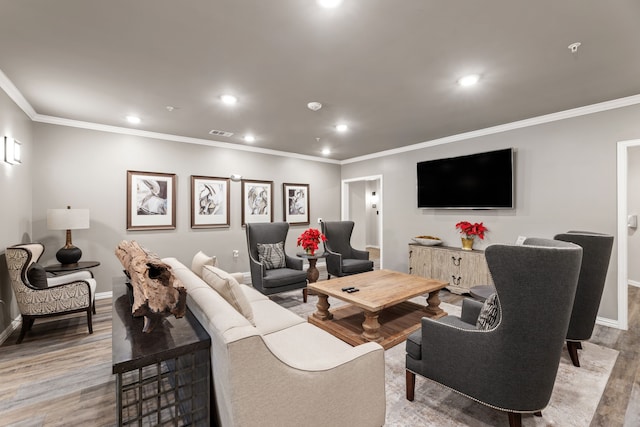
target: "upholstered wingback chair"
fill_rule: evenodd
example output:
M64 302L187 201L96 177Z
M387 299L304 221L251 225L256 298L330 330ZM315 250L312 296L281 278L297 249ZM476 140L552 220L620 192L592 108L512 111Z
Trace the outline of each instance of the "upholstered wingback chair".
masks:
M47 278L43 269L37 263L44 250L44 246L39 243L33 243L13 246L6 249L6 260L11 283L22 318L22 327L17 342L21 343L27 331L31 330L35 319L72 313L86 311L89 334L93 333L92 326L92 312L95 313L95 296L96 282L90 271L80 271L68 274ZM30 267L34 268L34 273L29 271Z
M448 316L438 320L422 318L422 328L409 336L406 345L407 400L414 400L415 374L431 379L490 407L508 412L511 427L521 426L521 413L538 413L548 405L554 384L568 326L581 264L582 248L574 244L548 239L529 238L520 246L496 244L486 248L485 255L497 293L498 322L486 329L477 328L474 319L479 313L478 309L471 315L465 312L468 307L463 307L462 318ZM478 302L470 301L471 308L478 306Z
M332 275L338 277L365 272L373 270L373 262L369 260L369 252L353 248L350 243L351 237L355 223L352 221L323 221L321 224L322 233L328 238L324 243L325 250L327 254L326 262L328 275L329 279Z
M284 250L289 224L285 222L276 222L274 223L246 223L246 233L249 256L251 277L253 287L265 295L269 295L296 289L303 289L303 301L307 302L307 275L303 268L303 259L289 256Z
M582 348L581 342L590 339L593 331L605 283L612 250L614 237L611 235L578 231L570 231L563 234L558 234L554 238L558 240L575 243L583 248L583 259L570 321L566 338L567 348L573 364L578 367L580 366L578 354L578 349Z

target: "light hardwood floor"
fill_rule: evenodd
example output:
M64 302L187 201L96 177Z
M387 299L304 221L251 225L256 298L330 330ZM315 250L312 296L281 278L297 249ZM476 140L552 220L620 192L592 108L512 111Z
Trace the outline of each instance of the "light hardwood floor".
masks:
M17 330L0 347L0 426L111 426L115 424L115 380L111 372L111 299L97 301L97 313L94 319L94 334L88 334L84 315L72 315L62 318L37 321L22 344L16 346ZM622 331L597 325L591 342L619 350L620 354L597 410L591 426L628 427L640 425L638 415L640 411L640 288L629 287L629 331ZM452 303L460 302L461 297L442 290L440 299Z

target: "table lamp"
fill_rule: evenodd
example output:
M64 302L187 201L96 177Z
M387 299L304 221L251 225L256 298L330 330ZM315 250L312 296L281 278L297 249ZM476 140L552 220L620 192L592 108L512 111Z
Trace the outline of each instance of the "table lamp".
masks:
M47 214L47 227L51 230L66 230L66 244L56 252L56 257L60 264L67 265L77 263L82 255L82 251L72 244L71 230L76 229L89 229L89 209L71 209L69 205L66 209L48 209Z

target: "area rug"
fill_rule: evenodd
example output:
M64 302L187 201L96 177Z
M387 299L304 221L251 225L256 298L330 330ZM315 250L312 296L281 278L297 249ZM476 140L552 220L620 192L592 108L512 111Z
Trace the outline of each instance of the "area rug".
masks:
M401 343L385 351L386 405L386 427L393 427L432 427L456 427L461 426L488 427L508 425L507 415L485 406L420 376L416 376L415 400L411 402L407 401L405 395L405 344ZM543 411L541 418L523 414L522 424L526 427L545 426L580 427L589 426L604 390L618 355L618 351L586 342L580 352L581 368L573 367L566 351L563 353L550 403ZM314 311L317 298L311 296L307 303L303 303L301 291L285 293L271 297L274 301L305 318ZM458 315L460 311L459 306L443 303L441 307L450 314ZM336 307L343 304L333 299L332 306Z

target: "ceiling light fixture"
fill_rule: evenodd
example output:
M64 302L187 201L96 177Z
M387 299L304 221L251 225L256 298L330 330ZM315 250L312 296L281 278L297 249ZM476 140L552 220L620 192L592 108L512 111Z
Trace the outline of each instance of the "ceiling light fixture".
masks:
M314 102L310 102L307 104L307 108L313 111L317 111L321 109L322 108L322 104L319 102L312 101Z
M249 135L245 135L243 139L247 142L251 143L255 141L255 136L248 134Z
M331 154L331 150L328 148L323 148L322 150L322 154L326 156L330 154Z
M459 85L466 87L475 85L479 80L479 75L475 74L471 74L473 75L468 75L463 77L458 80Z
M236 104L238 100L235 96L227 94L223 94L225 95L221 95L220 98L222 101L223 102L228 105L232 105Z
M337 125L336 124L335 130L339 132L345 132L349 129L348 126L348 125L342 123Z
M326 8L335 8L339 6L342 2L342 0L317 0L317 2L321 7Z
M129 116L126 116L126 120L130 123L134 124L138 124L142 121L141 120L139 117L131 115L127 115Z

